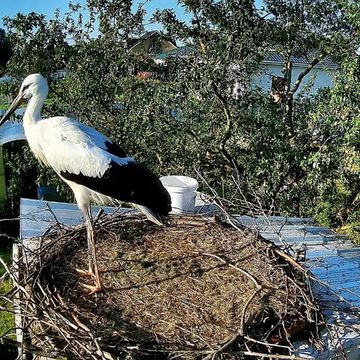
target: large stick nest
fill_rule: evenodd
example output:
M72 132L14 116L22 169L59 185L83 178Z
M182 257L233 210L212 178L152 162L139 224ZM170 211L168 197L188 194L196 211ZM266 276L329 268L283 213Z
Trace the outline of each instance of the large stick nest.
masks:
M300 336L309 337L316 325L317 312L305 274L282 257L274 246L264 241L257 235L208 218L194 217L172 217L169 226L161 227L151 224L141 217L120 215L100 217L96 223L96 238L99 266L106 293L89 295L83 284L92 284L92 279L81 277L76 269L88 269L88 258L85 227L66 229L57 224L40 239L40 248L29 256L22 255L20 267L22 275L17 284L26 328L29 334L28 349L41 350L42 354L64 355L69 358L90 359L105 359L154 357L211 358L218 356L225 358L243 358L261 353L292 355L291 342Z

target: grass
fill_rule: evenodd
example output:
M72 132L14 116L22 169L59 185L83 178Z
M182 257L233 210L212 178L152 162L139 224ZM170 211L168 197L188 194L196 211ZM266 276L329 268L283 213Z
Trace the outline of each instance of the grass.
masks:
M9 334L12 333L12 329L14 329L14 317L13 313L5 311L1 311L0 314L0 338L4 336L8 337ZM11 289L12 285L10 280L5 280L1 285L0 291L0 295L3 295L7 293ZM10 338L15 339L15 335L10 335ZM3 300L0 300L0 304L2 305Z
M5 311L0 311L0 339L5 336L5 337L9 337L14 340L16 336L10 335L14 326L14 316L12 313ZM10 264L11 260L11 247L10 245L4 246L0 248L0 256L6 264ZM11 281L7 279L0 283L0 296L4 295L9 292L12 286ZM5 273L4 267L0 265L0 277ZM4 300L0 299L0 306L8 306L4 302Z
M0 247L0 256L2 259L6 264L10 264L11 260L11 245L8 245ZM0 267L0 277L5 273L5 269L1 264Z

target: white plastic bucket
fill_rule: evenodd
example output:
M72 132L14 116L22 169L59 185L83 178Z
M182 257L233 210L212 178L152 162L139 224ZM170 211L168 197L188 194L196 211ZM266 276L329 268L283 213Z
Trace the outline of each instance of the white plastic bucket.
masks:
M187 213L194 213L195 209L195 205L196 191L198 187L198 183L195 179L190 177L177 175L171 176L165 176L160 178L161 182L168 191L171 197L172 205L172 213L178 214Z

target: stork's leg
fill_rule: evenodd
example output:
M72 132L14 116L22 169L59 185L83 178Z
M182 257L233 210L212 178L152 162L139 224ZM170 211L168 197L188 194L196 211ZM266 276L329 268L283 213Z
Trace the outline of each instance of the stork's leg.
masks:
M95 237L90 207L87 207L84 212L86 224L87 232L87 237L89 257L89 273L94 275L95 279L95 286L91 286L85 285L86 288L90 289L92 293L95 292L101 292L105 289L101 281L99 274L97 263L96 248L95 241Z
M96 254L94 250L95 246L95 237L93 225L93 221L90 209L88 210L90 211L86 210L85 221L87 233L87 237L88 253L89 268L88 272L93 275L95 274L94 269L94 263L96 260Z

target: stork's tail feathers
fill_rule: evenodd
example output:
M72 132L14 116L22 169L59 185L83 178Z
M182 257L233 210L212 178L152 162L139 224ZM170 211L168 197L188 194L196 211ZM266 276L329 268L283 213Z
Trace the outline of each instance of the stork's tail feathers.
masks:
M139 210L146 216L148 220L160 226L163 226L164 224L164 216L161 215L157 213L148 207L141 205L135 204L133 203L132 205Z

